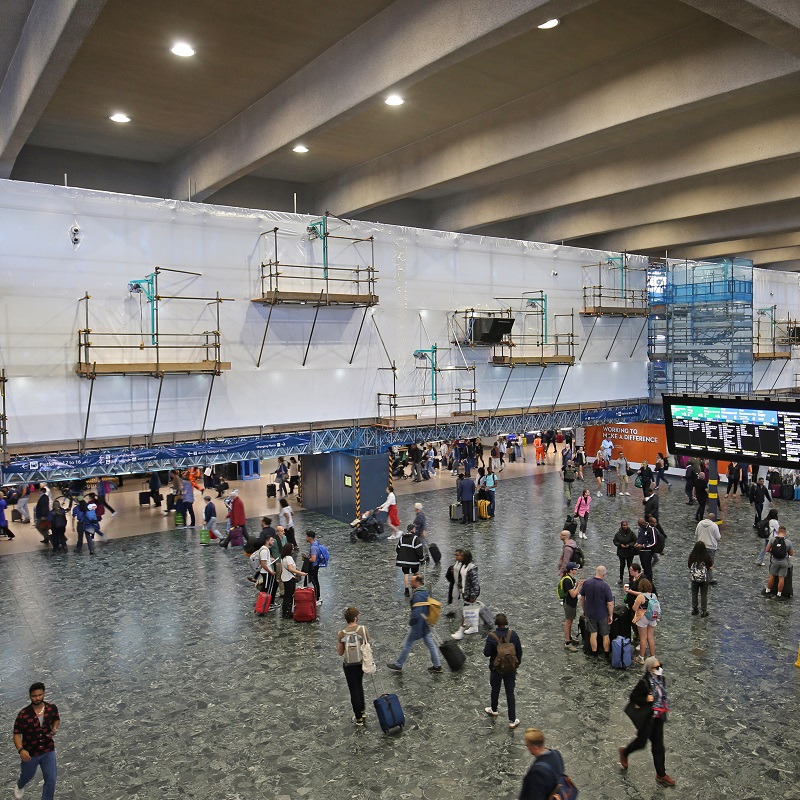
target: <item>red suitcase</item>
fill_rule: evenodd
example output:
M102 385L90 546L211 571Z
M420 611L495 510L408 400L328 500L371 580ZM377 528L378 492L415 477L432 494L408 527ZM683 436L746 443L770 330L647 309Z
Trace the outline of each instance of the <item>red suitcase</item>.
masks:
M302 622L310 622L316 620L317 616L316 595L313 587L297 588L294 593L294 604L293 617L295 621Z
M258 593L255 605L255 613L262 616L266 615L269 611L272 600L272 596L264 591Z

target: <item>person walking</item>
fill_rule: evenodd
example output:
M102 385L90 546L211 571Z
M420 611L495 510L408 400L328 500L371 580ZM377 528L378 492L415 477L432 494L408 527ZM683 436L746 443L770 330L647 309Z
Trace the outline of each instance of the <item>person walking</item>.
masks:
M217 513L215 505L210 495L204 497L205 504L203 515L206 528L208 529L210 538L217 539L219 538L219 532L217 526Z
M410 600L411 612L409 622L409 630L398 658L387 665L388 669L398 673L402 672L403 666L417 640L422 639L428 648L432 663L428 671L434 673L443 673L439 652L431 632L427 619L426 609L428 608L427 603L430 597L430 592L424 585L423 576L413 575L411 579L412 590Z
M108 497L112 491L116 489L116 485L107 478L101 478L97 484L97 497L100 503L111 512L112 517L116 516L117 511L113 508L108 500Z
M188 476L183 478L183 493L182 512L184 515L184 528L196 528L196 520L194 506L194 487Z
M481 591L477 564L474 561L471 551L465 549L456 551L456 561L448 571L448 581L451 568L453 581L448 596L448 605L452 605L452 593L454 588L456 592L456 599L462 599L462 611L460 627L455 633L451 634L451 639L460 640L466 636L479 633L478 623L474 621L468 625L463 612L463 606L476 604Z
M604 472L608 467L608 462L605 458L605 451L601 449L597 451L596 457L592 465L593 473L597 482L597 496L600 497L602 493L602 485L604 481Z
M619 579L618 583L622 585L624 580L636 554L634 546L637 540L637 533L630 528L626 520L622 520L619 528L613 539L619 561Z
M545 737L542 731L536 728L527 728L524 735L524 742L526 747L535 760L524 777L519 800L548 800L564 775L565 769L563 758L558 750L545 748Z
M402 570L404 585L404 593L406 597L410 597L410 576L418 574L420 565L424 559L424 554L422 541L416 534L414 524L410 523L406 532L401 535L396 547L396 566Z
M155 470L149 474L148 481L148 487L150 495L154 502L154 506L157 508L161 508L162 504L161 481L159 474Z
M45 685L39 681L31 685L29 689L30 704L18 712L13 729L13 741L21 759L20 774L13 788L14 797L19 800L23 797L25 786L34 778L37 768L41 768L44 781L42 792L42 800L53 800L57 781L57 766L54 739L60 724L60 717L57 707L53 704L45 702Z
M691 614L696 616L699 612L702 617L707 617L707 598L710 572L713 562L703 541L697 541L689 555L687 565L690 572L692 607ZM698 596L700 601L698 609Z
M582 493L575 505L574 512L579 518L580 522L580 531L578 535L579 538L587 539L586 531L588 526L589 514L592 501L591 492L587 487Z
M282 614L284 618L292 618L293 597L296 586L297 579L305 577L306 573L297 569L293 556L293 548L291 543L287 543L282 549L280 553L281 561L281 580L283 588Z
M617 476L620 487L620 495L625 495L630 496L629 487L629 476L630 464L627 458L624 454L623 450L619 449L616 461L616 466Z
M424 554L424 559L426 563L430 561L430 554L427 538L427 519L423 509L423 504L420 502L415 502L414 506L415 516L412 523L415 533L422 543Z
M769 491L765 484L763 477L759 477L753 491L752 500L755 510L755 517L753 527L756 531L761 520L764 503L770 502Z
M757 530L758 536L763 539L762 549L756 559L755 565L760 566L764 566L764 562L767 552L767 547L771 540L777 533L780 524L778 520L778 513L777 509L773 508L768 512L766 519L761 522Z
M58 551L67 552L67 542L66 538L67 518L64 510L61 506L60 501L54 501L49 516L50 526L50 533L51 541L54 553Z
M386 499L384 503L378 507L377 511L385 511L388 515L387 523L392 530L392 534L387 538L390 540L401 538L402 533L400 529L400 521L397 509L397 503L395 494L390 486L386 486Z
M26 482L18 486L18 496L17 509L21 516L20 524L30 524L31 520L28 506L31 488L32 484Z
M693 505L693 496L695 483L697 476L697 471L693 463L691 461L687 464L684 476L685 485L684 490L687 497L687 505Z
M643 460L638 471L638 477L644 497L648 497L651 493L651 489L654 477L653 472L647 461Z
M694 486L694 492L698 503L698 507L695 518L698 523L705 517L705 510L708 500L708 482L704 471L700 471L695 479Z
M652 755L656 773L656 782L666 786L676 786L676 781L666 773L665 762L664 727L670 707L668 694L660 660L653 655L644 662L644 674L631 692L625 711L632 721L636 729L637 735L627 746L619 748L619 763L623 770L627 770L629 765L629 756L634 752L645 748L649 739L651 745Z
M665 475L669 465L668 458L663 453L659 452L656 459L655 466L655 490L657 491L661 483L665 484L669 491L670 484Z
M485 713L492 717L499 716L498 708L500 688L504 686L509 721L508 726L512 730L519 726L520 720L516 717L515 690L516 673L522 658L522 647L518 634L509 628L506 614L498 613L495 619L495 630L488 634L484 648L484 655L489 659L490 681L490 706L484 708Z
M343 668L350 696L350 700L354 715L353 721L355 725L364 726L366 719L366 706L363 688L363 646L370 644L370 640L367 627L359 624L359 610L355 607L347 607L344 612L344 617L347 624L337 635L337 652L343 659Z
M764 591L764 595L771 595L774 589L778 599L782 598L790 565L790 557L794 555L793 544L786 536L787 532L785 526L779 526L776 536L768 543L767 551L770 555L770 575Z
M278 486L277 489L277 493L279 497L286 497L287 493L287 484L289 476L289 469L283 457L279 457L276 469L275 475Z
M292 455L289 460L288 470L289 468L289 494L293 496L296 487L299 495L300 468L299 461Z

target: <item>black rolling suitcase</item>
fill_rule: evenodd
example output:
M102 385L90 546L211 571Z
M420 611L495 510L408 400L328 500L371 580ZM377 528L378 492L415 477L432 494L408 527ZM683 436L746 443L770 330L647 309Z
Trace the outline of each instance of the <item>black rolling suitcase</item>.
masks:
M172 512L175 508L175 493L171 493L166 496L167 504L167 510Z
M453 671L459 671L463 666L466 661L466 656L460 648L457 641L450 639L439 645L440 651L449 668Z
M590 642L590 635L586 628L585 616L581 616L578 621L579 630L582 640L584 654L591 656L593 655Z
M621 636L626 639L631 639L631 617L629 608L625 605L617 605L614 609L612 621L610 628L610 636L611 642L619 636Z
M784 483L781 487L781 498L785 500L794 500L794 487L792 484L788 484Z
M139 503L140 506L148 505L149 507L151 497L149 491L143 491L138 493Z
M429 543L429 549L430 555L435 565L439 565L441 561L441 552L438 546L434 543Z
M277 488L275 483L267 483L266 496L269 498L275 498L277 494Z

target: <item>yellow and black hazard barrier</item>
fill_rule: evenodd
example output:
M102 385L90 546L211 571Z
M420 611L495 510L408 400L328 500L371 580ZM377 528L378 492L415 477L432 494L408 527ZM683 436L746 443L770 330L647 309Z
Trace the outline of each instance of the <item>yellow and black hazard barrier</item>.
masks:
M357 519L361 516L360 503L360 459L356 457L354 460L354 477L355 499L355 510Z
M302 465L303 461L302 457L298 457L298 483L297 487L298 495L298 505L302 506Z
M388 460L388 483L389 489L393 491L393 477L392 472L393 454L391 449L387 452Z

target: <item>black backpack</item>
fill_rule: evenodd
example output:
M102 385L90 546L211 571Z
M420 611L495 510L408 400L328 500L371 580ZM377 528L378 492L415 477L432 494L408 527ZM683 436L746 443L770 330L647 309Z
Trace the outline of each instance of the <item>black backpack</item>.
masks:
M769 537L769 520L767 519L759 521L756 533L759 538L766 539Z
M652 552L656 554L663 554L666 542L666 534L665 534L657 528L654 528L656 540Z
M585 558L583 553L579 546L574 546L572 554L570 560L578 564L581 569L584 566Z
M777 535L770 546L770 553L773 560L784 560L788 558L788 547L785 538Z

